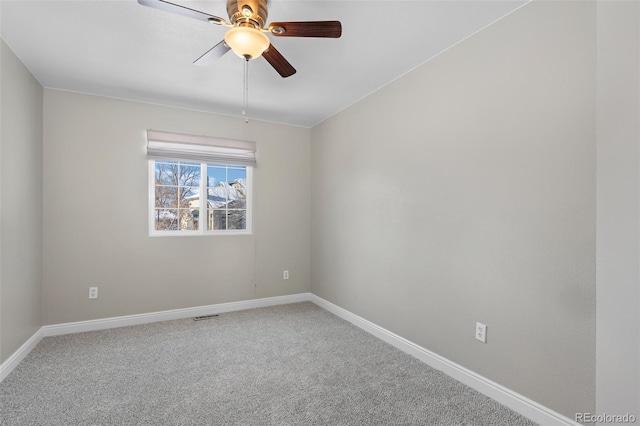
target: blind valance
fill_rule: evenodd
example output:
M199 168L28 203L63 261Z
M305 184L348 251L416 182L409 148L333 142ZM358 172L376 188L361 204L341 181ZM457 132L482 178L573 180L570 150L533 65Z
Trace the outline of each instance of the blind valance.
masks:
M147 155L148 159L165 160L192 161L208 163L214 163L255 166L256 162L255 154L256 150L256 142L227 139L152 130L147 130Z

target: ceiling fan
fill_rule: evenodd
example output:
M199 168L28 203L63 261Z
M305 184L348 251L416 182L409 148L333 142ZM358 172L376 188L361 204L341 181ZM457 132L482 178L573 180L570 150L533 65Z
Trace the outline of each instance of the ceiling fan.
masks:
M342 27L340 21L310 21L288 22L272 22L267 27L268 5L268 0L227 0L227 12L229 16L229 22L222 18L163 0L138 0L139 4L230 28L225 34L224 39L196 60L193 64L200 65L209 65L231 50L247 61L263 56L276 71L283 77L288 77L296 73L295 69L274 47L265 33L269 33L277 37L306 37L339 38L342 32Z

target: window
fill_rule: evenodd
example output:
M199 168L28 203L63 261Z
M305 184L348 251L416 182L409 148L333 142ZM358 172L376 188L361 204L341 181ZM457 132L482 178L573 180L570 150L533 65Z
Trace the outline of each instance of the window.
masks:
M222 140L199 136L195 136L153 131L147 131L149 166L149 187L150 235L159 235L247 234L251 232L252 165L255 164L255 148L246 150L248 142ZM191 161L202 158L228 161L215 162Z
M251 167L230 165L156 160L151 160L152 180L149 187L153 188L152 233L163 233L179 231L192 231L191 234L212 231L250 231L250 189Z

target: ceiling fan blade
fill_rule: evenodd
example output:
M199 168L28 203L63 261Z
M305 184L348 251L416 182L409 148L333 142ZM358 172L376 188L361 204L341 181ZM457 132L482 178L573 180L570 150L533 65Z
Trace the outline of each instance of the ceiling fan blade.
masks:
M339 38L342 33L342 26L340 21L301 21L299 22L274 22L269 25L269 30L274 36L287 37L314 37Z
M145 6L192 18L195 19L207 22L211 22L217 24L221 24L227 22L222 18L212 15L183 6L171 3L164 0L138 0L138 4Z
M276 49L271 43L269 47L262 55L282 77L286 78L296 73L295 69Z
M202 66L206 66L210 65L216 61L229 51L230 49L223 40L217 44L193 62L195 65Z

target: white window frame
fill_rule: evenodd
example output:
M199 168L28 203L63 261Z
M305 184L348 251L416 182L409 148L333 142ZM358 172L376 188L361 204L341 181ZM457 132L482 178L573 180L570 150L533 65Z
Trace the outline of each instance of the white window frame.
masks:
M246 204L246 229L238 230L206 230L206 220L202 220L207 217L207 202L208 198L207 183L208 179L206 179L208 165L234 167L234 164L215 163L206 163L200 162L201 171L200 186L200 211L197 230L155 230L155 168L156 160L148 159L149 167L149 177L148 181L149 189L149 203L148 207L149 229L149 236L205 236L238 235L252 235L252 229L253 207L252 203L253 195L253 166L246 166L246 187L247 191ZM180 162L189 162L193 163L196 161L184 160L180 160ZM176 160L166 160L169 161L178 161Z

